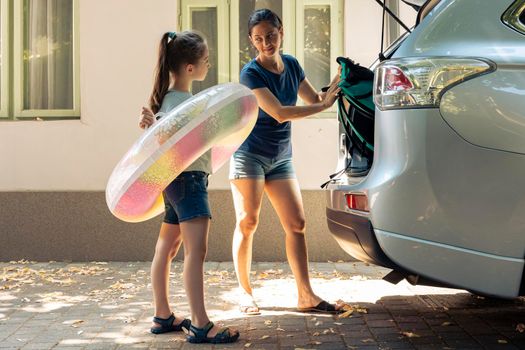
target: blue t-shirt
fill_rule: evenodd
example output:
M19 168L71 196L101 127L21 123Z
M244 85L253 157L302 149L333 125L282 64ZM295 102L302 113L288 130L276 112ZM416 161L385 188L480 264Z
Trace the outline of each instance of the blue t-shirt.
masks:
M296 59L292 56L283 54L284 70L280 75L269 71L263 68L254 58L244 66L240 74L240 82L244 85L251 89L268 88L283 106L292 106L296 105L298 94L299 85L306 78L303 70ZM291 122L280 123L268 114L260 107L258 117L255 127L244 143L238 149L270 158L282 158L291 156Z

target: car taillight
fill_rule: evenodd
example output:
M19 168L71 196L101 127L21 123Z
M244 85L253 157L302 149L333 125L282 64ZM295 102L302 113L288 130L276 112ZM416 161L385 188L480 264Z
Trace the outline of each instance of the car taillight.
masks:
M353 210L357 210L367 212L369 212L369 208L367 195L359 193L359 194L350 193L345 195L348 208Z
M419 57L393 59L385 61L377 66L375 73L374 90L374 101L376 106L382 110L408 108L439 107L441 97L446 90L466 80L495 70L495 64L487 60L470 58L436 57L431 58Z

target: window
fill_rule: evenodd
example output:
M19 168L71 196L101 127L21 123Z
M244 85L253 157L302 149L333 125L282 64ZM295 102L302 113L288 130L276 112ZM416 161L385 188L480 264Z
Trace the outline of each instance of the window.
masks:
M193 89L194 93L219 83L230 81L238 82L240 69L257 54L249 42L247 24L250 13L258 8L269 8L280 16L283 21L284 31L283 51L296 57L305 71L307 77L317 90L328 84L337 71L336 57L343 54L343 0L231 0L227 2L222 0L181 0L180 22L182 29L192 28L200 31L207 37L210 51L210 62L212 66L205 81L201 83L194 83ZM329 112L321 113L317 116L335 116L335 108Z
M11 120L78 119L80 115L78 15L79 0L0 0L1 52L0 118Z

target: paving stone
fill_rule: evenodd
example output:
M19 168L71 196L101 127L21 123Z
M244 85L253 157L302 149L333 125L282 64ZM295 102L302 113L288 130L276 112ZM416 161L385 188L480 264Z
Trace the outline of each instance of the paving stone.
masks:
M457 349L525 349L525 334L516 330L517 323L525 323L525 305L523 299L504 301L479 298L466 293L447 293L446 289L420 288L403 283L394 286L380 280L387 270L360 263L315 263L310 266L314 290L328 300L347 299L369 311L365 314L356 312L349 318L297 313L295 283L288 264L276 262L254 262L252 281L262 312L259 316L245 317L238 312L236 301L237 284L232 263L205 262L205 287L207 308L211 318L239 329L241 333L240 341L234 344L218 345L197 345L186 343L184 335L172 333L156 336L148 333L153 312L152 294L149 278L149 263L138 262L86 263L0 263L0 268L28 268L35 283L21 285L19 290L0 291L0 349L111 349L197 349L201 350L236 349L323 349L442 349L447 347ZM182 282L182 262L175 262L171 265L170 284L170 302L177 314L189 316L189 309ZM36 276L40 274L55 274L56 279L69 278L75 282L71 285L49 282ZM374 282L373 290L366 289L369 282ZM259 278L262 272L269 274L266 278Z

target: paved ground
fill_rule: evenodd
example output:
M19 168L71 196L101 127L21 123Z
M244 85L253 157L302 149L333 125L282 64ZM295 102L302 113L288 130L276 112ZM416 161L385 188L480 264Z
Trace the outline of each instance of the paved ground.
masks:
M231 263L206 263L207 307L213 319L237 327L241 333L241 340L236 344L225 346L193 345L186 343L183 334L152 335L148 333L152 314L151 293L148 276L149 263L32 263L22 262L0 263L0 349L195 349L427 349L525 349L525 304L523 300L498 301L472 296L465 291L411 286L404 282L395 286L381 280L386 270L360 263L311 263L312 282L318 294L332 301L343 299L355 308L354 313L346 318L300 314L294 311L295 287L287 263L255 263L253 277L256 295L264 312L259 316L244 317L236 310L236 284ZM174 308L182 315L189 315L181 280L182 264L174 263L172 273L171 294Z

